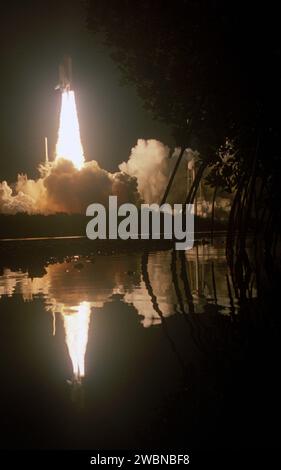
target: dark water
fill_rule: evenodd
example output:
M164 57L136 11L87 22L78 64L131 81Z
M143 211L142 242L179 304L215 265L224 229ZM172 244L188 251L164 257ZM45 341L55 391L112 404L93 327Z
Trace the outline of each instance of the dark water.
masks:
M243 309L235 295L225 258L224 239L218 239L214 245L198 245L185 254L170 250L146 253L138 252L68 256L59 262L54 257L45 263L37 277L24 270L12 270L7 264L0 279L1 360L1 448L172 448L185 446L194 448L250 446L264 444L271 445L276 437L271 428L279 397L276 363L271 360L276 354L275 345L260 322L255 287Z

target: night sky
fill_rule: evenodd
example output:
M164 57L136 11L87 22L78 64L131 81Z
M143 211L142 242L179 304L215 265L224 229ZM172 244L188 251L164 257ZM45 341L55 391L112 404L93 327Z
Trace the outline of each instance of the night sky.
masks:
M63 0L59 2L49 1L45 2L39 1L12 2L1 8L1 115L0 130L1 145L0 180L14 181L18 172L26 172L33 178L37 173L38 164L44 160L44 136L48 136L50 159L53 154L56 140L60 101L60 92L53 90L58 82L58 66L64 54L71 54L73 62L73 79L79 116L81 134L86 160L96 159L101 166L109 170L117 170L117 164L128 158L131 148L139 138L155 138L167 143L172 143L170 130L160 123L153 121L148 113L143 109L141 101L133 88L120 86L120 74L109 56L109 51L100 46L86 27L84 2Z

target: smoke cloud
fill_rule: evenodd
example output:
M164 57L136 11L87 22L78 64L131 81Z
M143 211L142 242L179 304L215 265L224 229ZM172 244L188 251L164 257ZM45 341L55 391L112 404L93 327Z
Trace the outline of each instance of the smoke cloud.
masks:
M159 203L162 197L175 161L177 152L169 159L170 148L156 140L143 140L139 139L136 145L132 150L128 160L119 165L119 171L111 173L100 167L98 163L94 160L85 163L80 169L76 168L70 160L60 158L39 167L39 176L37 180L30 179L25 175L20 174L14 184L10 185L5 181L0 182L0 213L13 214L20 212L31 214L48 214L61 212L72 213L85 213L87 205L96 202L107 205L109 195L117 195L119 203L131 202L137 205L142 202L151 203ZM174 183L171 193L171 197L175 202L182 201L182 184ZM185 178L187 161L194 156L187 153L184 158L177 178Z
M138 190L143 200L147 203L156 203L160 202L165 187L168 181L170 170L170 163L168 158L170 149L159 141L153 140L143 140L139 139L136 146L132 150L128 162L123 162L119 167L120 170L129 175L136 178L138 183Z
M169 180L170 175L176 163L180 151L177 147L171 155L170 148L166 146L162 143L156 140L145 140L139 139L136 146L132 149L131 154L127 162L123 162L119 167L120 170L137 179L138 186L138 190L142 199L147 203L160 203ZM187 189L187 170L199 154L188 148L184 153L168 197L167 202L172 204L177 203L181 203L185 200Z

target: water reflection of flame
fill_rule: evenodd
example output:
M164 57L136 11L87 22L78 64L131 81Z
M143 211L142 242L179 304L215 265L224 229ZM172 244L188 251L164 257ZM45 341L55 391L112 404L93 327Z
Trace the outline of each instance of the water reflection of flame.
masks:
M123 302L132 305L140 315L142 325L146 327L161 323L161 318L155 309L143 278L141 255L137 253L132 256L119 255L105 256L95 256L91 259L82 256L65 261L46 265L45 270L46 274L41 278L30 278L28 274L6 270L4 276L0 276L0 295L8 295L21 294L25 300L31 301L35 295L44 295L46 309L53 314L58 313L63 316L74 314L80 304L87 301L93 308L102 308L105 303L111 301L114 295L118 295ZM164 252L154 252L149 255L147 261L147 272L151 287L164 318L178 311L190 312L189 304L191 300L186 297L187 290L190 291L195 313L204 312L206 303L212 303L220 306L220 312L226 314L230 312L229 292L226 280L227 268L223 246L215 247L209 245L195 247L180 258L178 254L174 258L170 251ZM184 275L186 275L188 286L188 290L184 284ZM184 264L186 273L183 271Z
M66 342L69 354L72 364L74 380L80 381L85 375L85 356L88 339L88 335L91 311L91 306L89 302L81 302L76 310L72 313L62 315L64 325Z
M78 307L86 302L92 308L102 308L105 303L111 301L116 295L123 302L133 306L139 315L142 326L147 327L162 323L162 319L176 313L204 313L210 303L222 314L232 314L233 309L237 310L238 302L234 294L233 288L227 277L228 270L224 253L225 249L224 245L218 241L217 246L207 245L197 245L191 250L186 253L176 253L169 251L149 253L144 264L141 253L136 253L129 256L122 254L85 256L69 258L62 262L47 264L43 278L31 278L27 273L5 270L4 275L0 277L0 295L8 295L21 294L24 300L32 300L33 296L44 295L46 309L53 314L60 314L63 319L78 312ZM254 286L251 295L255 297L256 293Z
M148 327L165 322L165 318L176 313L185 314L206 312L211 307L221 314L233 314L238 308L238 303L229 279L223 246L214 247L209 245L206 246L196 246L187 253L166 252L152 252L145 257L139 253L128 256L124 254L74 257L61 262L47 264L44 269L45 273L41 278L31 277L27 272L5 269L0 277L0 297L7 296L20 295L24 301L32 301L35 296L43 296L46 310L53 315L53 331L55 335L55 322L57 314L61 317L64 325L65 339L73 370L73 383L80 388L81 380L85 375L85 357L88 339L91 309L103 308L104 304L118 298L124 303L131 305L138 314L142 325ZM256 290L253 286L252 297L256 296Z

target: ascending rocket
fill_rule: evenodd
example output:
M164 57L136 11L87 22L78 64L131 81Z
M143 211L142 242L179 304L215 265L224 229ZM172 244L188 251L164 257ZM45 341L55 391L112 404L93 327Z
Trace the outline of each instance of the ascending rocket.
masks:
M69 91L71 90L72 74L72 60L70 56L65 56L62 63L60 64L59 69L59 82L55 89L60 89L61 92Z

